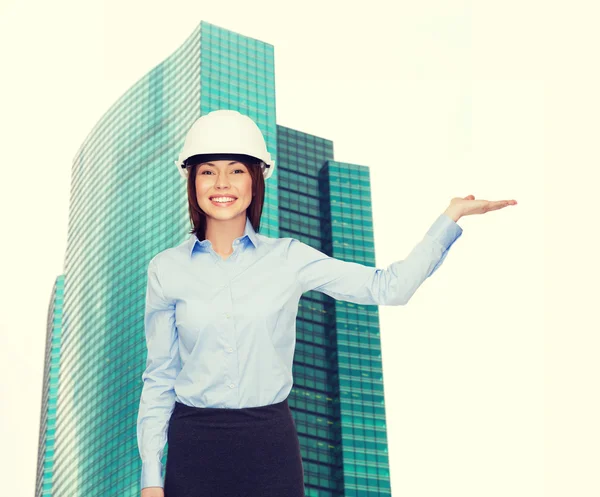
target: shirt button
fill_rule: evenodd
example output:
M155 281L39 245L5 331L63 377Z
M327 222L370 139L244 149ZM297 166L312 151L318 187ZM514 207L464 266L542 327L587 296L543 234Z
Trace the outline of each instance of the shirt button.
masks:
M230 388L234 388L236 386L232 383L228 386L230 386Z
M231 318L230 317L230 314L226 313L224 314L227 319Z
M233 350L230 346L227 350L228 352L232 352Z

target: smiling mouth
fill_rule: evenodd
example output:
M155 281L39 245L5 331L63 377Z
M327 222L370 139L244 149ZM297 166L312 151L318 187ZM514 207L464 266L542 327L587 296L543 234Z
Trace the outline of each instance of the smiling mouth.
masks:
M219 202L215 200L211 199L210 199L213 204L219 206L228 206L233 204L237 199L236 200L235 198L230 201L226 202Z

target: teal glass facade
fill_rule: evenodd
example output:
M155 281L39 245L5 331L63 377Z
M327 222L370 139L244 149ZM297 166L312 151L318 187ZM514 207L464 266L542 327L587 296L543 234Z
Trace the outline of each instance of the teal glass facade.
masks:
M289 403L295 418L301 446L305 473L306 495L314 497L391 495L385 416L378 307L339 301L317 291L309 291L300 299L297 321L297 339L293 370L294 386L290 394ZM336 258L375 267L375 262L369 169L363 166L333 161L333 143L329 140L278 125L280 236L296 238Z
M64 275L58 275L53 287L48 310L47 323L42 395L40 418L36 479L35 488L35 497L48 497L52 495L52 484L54 464L57 400L62 331L64 295Z
M136 419L146 355L143 322L147 263L153 255L186 239L189 232L186 185L173 165L190 126L200 116L220 108L234 109L251 117L261 129L277 168L266 183L265 203L259 233L273 237L293 236L339 259L375 265L368 167L333 161L333 142L275 124L274 46L202 21L184 43L170 56L142 77L104 114L82 144L73 161L68 237L64 276L64 311L56 389L56 429L51 478L46 496L139 496L140 463L136 435ZM338 302L316 291L303 295L298 312L298 335L290 405L298 428L304 464L307 496L370 496L390 494L377 307ZM167 444L162 461L166 464Z

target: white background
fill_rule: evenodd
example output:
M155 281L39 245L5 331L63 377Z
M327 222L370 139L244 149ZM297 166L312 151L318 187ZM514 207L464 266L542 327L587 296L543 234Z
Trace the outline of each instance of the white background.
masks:
M67 236L71 165L77 149L104 112L139 79L179 47L201 20L275 45L277 123L333 140L336 160L368 165L371 171L377 266L382 268L406 256L453 197L471 195L490 200L517 199L517 206L458 220L464 231L435 275L424 283L405 307L380 307L391 482L394 496L525 496L600 496L599 320L596 314L598 291L598 158L599 126L597 9L581 4L516 1L255 2L13 0L0 3L0 59L2 64L0 114L2 153L0 209L1 216L0 413L2 495L31 497L34 491L47 311L54 278L62 272Z

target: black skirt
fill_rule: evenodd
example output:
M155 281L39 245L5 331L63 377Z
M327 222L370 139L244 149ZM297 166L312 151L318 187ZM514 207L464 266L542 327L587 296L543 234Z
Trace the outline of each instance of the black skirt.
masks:
M270 405L237 409L225 408L203 408L190 406L176 401L168 426L168 445L164 485L164 497L305 497L303 466L296 427L286 397L284 401Z

